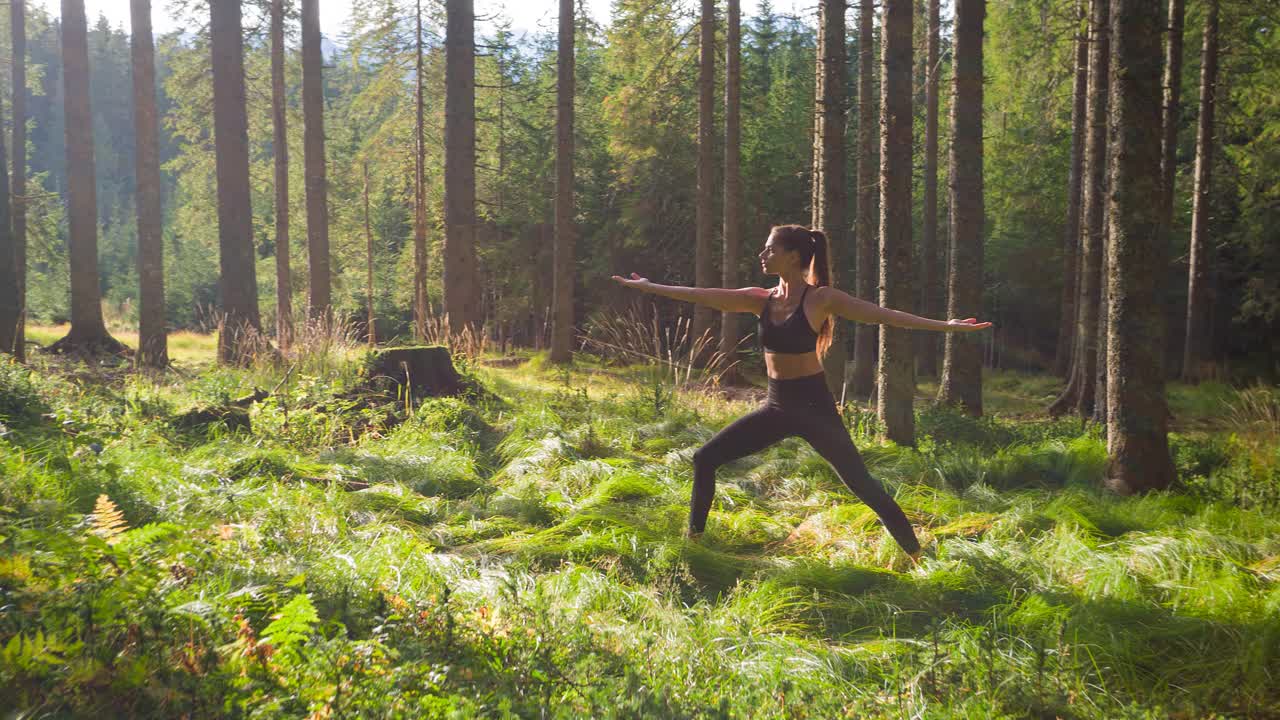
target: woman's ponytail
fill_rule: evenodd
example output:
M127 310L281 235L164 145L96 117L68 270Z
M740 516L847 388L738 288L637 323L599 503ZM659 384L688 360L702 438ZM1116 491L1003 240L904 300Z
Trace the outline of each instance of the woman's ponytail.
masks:
M831 286L831 278L827 237L821 230L813 229L811 233L814 245L814 251L811 265L810 274L816 286ZM833 318L828 315L820 329L816 344L816 350L819 357L824 357L833 341Z
M831 280L827 238L824 232L815 229L810 231L813 240L814 250L811 264L810 275L816 286L831 286Z

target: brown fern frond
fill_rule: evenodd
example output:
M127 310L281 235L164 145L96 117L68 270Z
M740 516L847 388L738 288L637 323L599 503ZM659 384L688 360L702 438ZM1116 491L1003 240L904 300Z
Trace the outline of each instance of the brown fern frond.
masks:
M92 516L92 533L102 538L109 544L113 544L119 540L122 534L129 529L122 512L106 494L102 494L97 498Z

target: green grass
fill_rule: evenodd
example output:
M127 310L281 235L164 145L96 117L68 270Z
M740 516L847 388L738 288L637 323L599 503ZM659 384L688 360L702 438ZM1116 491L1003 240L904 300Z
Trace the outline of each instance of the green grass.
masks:
M1206 420L1172 438L1181 480L1172 490L1124 499L1101 490L1106 445L1096 430L1036 415L1058 385L1054 379L997 372L985 383L990 417L978 420L921 406L918 449L882 444L855 430L867 464L904 506L928 552L914 569L875 518L804 443L793 438L721 469L707 532L697 544L684 539L693 450L752 403L666 387L651 370L581 361L566 372L541 363L468 368L491 393L371 413L336 400L357 382L352 361L300 359L275 398L252 409L253 432L178 432L164 420L177 412L279 383L281 368L230 370L209 366L212 345L194 344L183 375L91 374L71 362L35 357L32 369L0 365L0 694L19 713L54 716L209 717L1067 717L1076 718L1273 717L1280 713L1280 454L1267 399L1228 391L1174 388L1175 411ZM1232 424L1211 425L1215 399L1235 409Z

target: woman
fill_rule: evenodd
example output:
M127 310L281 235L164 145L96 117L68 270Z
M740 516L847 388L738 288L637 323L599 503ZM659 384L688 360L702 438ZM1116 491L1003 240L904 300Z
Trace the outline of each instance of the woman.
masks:
M826 236L822 232L798 225L774 226L759 256L763 272L780 278L776 287L768 290L757 287L733 289L680 287L655 284L633 272L630 278L612 276L618 283L671 298L707 305L724 312L750 312L759 315L759 338L763 347L768 379L767 404L728 425L693 454L694 474L688 533L694 539L702 534L714 494L716 468L761 450L787 437L798 436L807 441L834 469L850 490L876 513L897 542L915 561L921 547L902 509L869 474L840 417L826 382L820 359L831 345L833 315L857 322L884 324L902 328L954 332L971 332L991 326L972 319L943 321L931 320L864 301L831 287Z

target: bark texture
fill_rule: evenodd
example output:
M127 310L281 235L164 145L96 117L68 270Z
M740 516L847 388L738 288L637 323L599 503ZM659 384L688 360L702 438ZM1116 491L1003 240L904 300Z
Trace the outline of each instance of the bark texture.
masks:
M92 354L121 352L125 348L107 333L103 319L98 269L96 179L93 132L93 119L90 100L86 18L83 0L61 0L66 163L67 167L67 208L71 301L71 326L67 336L50 346L51 352Z
M880 242L880 302L881 306L910 311L914 296L913 284L911 200L912 166L912 9L910 0L884 0L881 97ZM914 420L913 416L914 372L913 349L909 330L884 326L880 331L877 411L888 439L903 445L914 445Z
M305 179L309 272L309 291L308 306L309 318L327 323L331 318L331 287L327 199L327 181L324 124L324 107L321 42L318 6L319 0L301 0L302 47Z
M1165 47L1165 63L1163 79L1162 145L1161 154L1162 198L1162 219L1171 229L1176 169L1176 149L1178 129L1181 118L1180 99L1182 68L1183 40L1185 20L1185 0L1169 0L1168 7L1167 32Z
M1219 48L1218 31L1219 0L1207 0L1201 59L1200 110L1197 133L1194 188L1188 281L1188 293L1182 371L1183 381L1196 382L1209 374L1212 355L1209 351L1209 319L1212 302L1212 246L1208 236L1208 227L1212 212L1210 193L1214 152L1214 136Z
M848 244L847 222L845 209L847 204L845 146L845 89L848 79L845 33L845 0L822 0L820 32L823 38L818 63L821 80L817 85L816 113L818 134L815 143L815 204L812 215L812 226L826 233L832 287L838 283L838 255ZM833 317L833 341L823 361L828 387L838 399L842 394L847 353L839 333L840 323ZM815 276L810 282L819 281Z
M23 344L23 339L17 333L20 313L19 288L17 275L16 250L11 229L11 211L8 174L4 168L7 161L3 136L0 134L0 352L15 354L15 349Z
M875 64L874 59L874 3L870 0L863 0L859 6L858 25L858 113L858 149L856 186L856 218L855 237L856 253L854 294L864 300L877 301L878 272L876 268L877 258L877 232L876 203L879 175L876 152L876 105L874 99ZM878 327L870 324L857 324L854 330L854 359L850 390L855 397L868 398L875 392Z
M0 339L11 333L9 342L0 341L0 348L10 347L18 361L25 361L26 264L26 72L25 0L10 0L10 11L12 87L23 91L12 93L12 169L11 179L12 199L11 218L16 306L16 315L10 320L0 320L8 327L0 330Z
M952 318L982 317L984 197L982 119L983 97L982 71L983 63L983 30L986 0L956 0L954 76L950 192L952 209L948 315ZM973 417L982 415L982 356L981 335L974 333L948 333L945 340L944 361L938 398L940 402L958 406Z
M413 311L415 338L421 342L426 339L428 308L426 283L428 267L426 239L424 105L424 62L421 0L415 2L415 59L416 63L415 82L415 117L414 238L414 304Z
M377 333L375 307L375 272L375 260L373 236L371 230L370 213L368 163L366 159L362 166L363 182L362 186L364 227L366 239L366 317L367 340L370 346L377 345Z
M741 84L741 31L740 0L727 0L727 23L725 61L725 91L724 100L725 132L724 165L722 287L733 288L739 285L738 267L740 262L743 239L743 188L740 168L741 148L740 94ZM737 313L722 313L719 350L728 369L724 379L732 383L738 376L734 363L741 336Z
M1078 263L1081 222L1081 176L1083 169L1084 145L1086 122L1086 103L1088 88L1088 35L1085 23L1087 4L1082 0L1079 5L1078 34L1076 40L1075 71L1073 97L1071 154L1068 181L1067 213L1063 241L1064 272L1059 331L1053 371L1064 378L1070 373L1076 323L1078 284Z
M699 30L698 118L695 261L695 285L701 287L714 287L716 283L713 272L714 198L715 169L714 162L715 0L701 0L701 12ZM693 312L692 335L696 340L712 329L714 310L707 305L695 305Z
M1072 368L1067 387L1049 409L1051 416L1074 410L1081 418L1089 418L1093 412L1097 366L1100 288L1104 233L1103 226L1106 180L1106 146L1109 52L1109 0L1091 0L1089 30L1088 90L1084 169L1082 180L1082 232L1077 271L1078 294Z
M155 72L150 0L131 0L131 52L135 134L136 211L138 236L137 268L139 279L139 338L136 362L142 366L160 368L169 365L164 308L164 283L158 122L155 93Z
M270 11L273 143L275 207L275 222L274 235L276 258L276 336L280 350L287 351L291 345L293 336L292 275L290 263L289 214L289 164L284 67L284 0L272 0Z
M935 318L943 314L945 299L939 269L937 227L938 205L937 199L939 83L940 21L939 0L926 0L927 15L926 20L927 34L925 64L925 113L924 164L921 250L922 282L920 312L927 317ZM939 339L936 333L919 333L917 368L920 375L930 377L938 376L938 357Z
M1163 17L1158 5L1147 0L1113 0L1111 11L1112 43L1111 90L1110 173L1111 187L1107 205L1110 228L1108 291L1107 417L1108 485L1123 494L1168 487L1176 477L1168 445L1163 370L1164 320L1160 305L1163 273L1151 270L1167 266L1168 244L1158 198L1162 187L1160 163L1162 149L1160 31Z
M575 237L574 208L574 151L575 35L574 0L561 0L558 35L556 131L557 135L555 220L555 244L553 250L553 324L550 361L560 363L569 362L572 358L573 330L573 302Z
M476 264L475 97L475 26L474 0L446 0L446 42L445 157L445 184L444 309L451 332L460 333L469 326L475 332L480 324L478 277Z
M214 124L220 271L219 290L223 315L219 335L218 358L222 364L247 364L263 346L258 305L250 196L248 139L240 3L235 0L211 0L210 36L214 97Z

